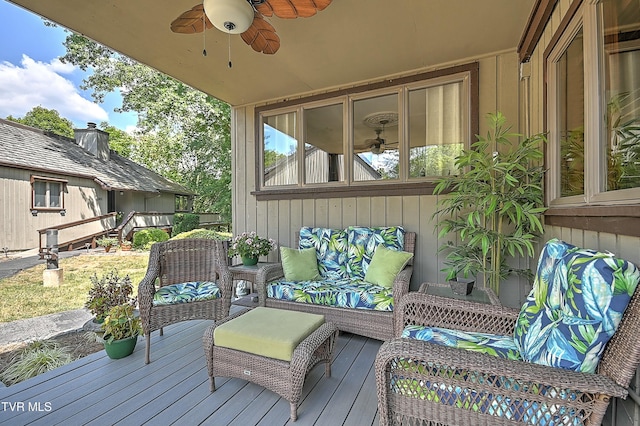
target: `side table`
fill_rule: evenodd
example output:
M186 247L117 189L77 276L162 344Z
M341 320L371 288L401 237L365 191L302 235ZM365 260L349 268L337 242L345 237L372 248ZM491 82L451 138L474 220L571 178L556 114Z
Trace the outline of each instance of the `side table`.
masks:
M238 264L229 266L229 271L231 272L233 281L238 281L242 280L249 281L251 284L249 301L251 301L251 297L255 296L254 291L254 286L257 274L261 268L268 265L274 264L277 262L259 262L255 265L248 265ZM257 303L251 303L251 306L257 306ZM235 284L233 287L234 294L235 296ZM240 303L244 306L249 306L244 303Z
M447 284L443 284L424 282L426 283L422 283L418 291L427 294L456 299L489 304L500 306L501 304L499 299L491 289L482 287L475 285L470 295L460 295L453 293L450 286Z

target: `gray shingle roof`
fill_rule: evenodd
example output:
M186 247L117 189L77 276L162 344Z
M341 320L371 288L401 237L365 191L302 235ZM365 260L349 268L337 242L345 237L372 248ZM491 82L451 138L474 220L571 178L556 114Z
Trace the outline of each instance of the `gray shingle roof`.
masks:
M75 143L74 140L37 129L0 119L0 165L70 176L78 176L95 180L108 190L119 190L153 192L165 192L189 195L193 192L132 161L125 158L111 150L109 160L105 162L97 158Z

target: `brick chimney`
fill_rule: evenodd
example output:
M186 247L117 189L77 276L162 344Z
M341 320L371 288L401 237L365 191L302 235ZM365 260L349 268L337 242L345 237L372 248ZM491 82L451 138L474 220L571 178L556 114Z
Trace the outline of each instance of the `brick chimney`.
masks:
M101 130L97 129L95 123L89 122L87 125L87 129L74 129L75 139L76 143L94 156L103 161L108 161L110 157L109 140L109 134Z

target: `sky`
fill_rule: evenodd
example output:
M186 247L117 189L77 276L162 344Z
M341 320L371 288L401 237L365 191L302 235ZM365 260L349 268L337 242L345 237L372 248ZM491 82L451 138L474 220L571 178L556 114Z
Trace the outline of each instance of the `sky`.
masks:
M10 115L16 118L21 118L33 108L37 106L57 110L61 117L69 119L76 128L86 128L87 122L94 122L99 124L104 121L122 130L129 131L135 127L137 120L136 113L116 113L113 109L121 106L121 98L118 92L107 95L104 103L98 104L91 98L90 93L79 88L83 80L88 74L73 65L61 63L57 58L66 53L63 43L66 37L65 30L61 27L46 27L42 18L17 6L4 0L0 0L0 118L5 118Z

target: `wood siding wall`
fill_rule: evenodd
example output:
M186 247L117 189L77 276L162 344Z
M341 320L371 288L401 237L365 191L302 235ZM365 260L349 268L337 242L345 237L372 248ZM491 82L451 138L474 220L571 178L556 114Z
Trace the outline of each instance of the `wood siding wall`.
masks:
M437 252L442 241L438 240L434 221L430 220L436 208L437 197L430 195L402 196L382 196L318 199L257 201L251 192L255 190L255 175L256 171L255 150L256 139L253 106L235 107L232 112L232 132L233 150L232 165L233 175L232 194L234 234L255 230L262 236L273 238L281 245L292 247L296 245L293 234L302 226L345 228L351 225L375 226L402 225L408 230L417 232L418 236L411 288L415 290L424 281L441 282L445 276L440 272L443 266L443 256ZM514 50L485 57L462 60L457 64L443 64L440 68L477 61L479 65L480 92L479 96L480 134L487 133L484 117L487 113L502 111L517 132L521 128L519 67L517 54ZM504 291L503 303L517 307L528 292L528 286L517 283ZM278 259L278 253L274 252L267 258L273 262Z
M45 176L68 180L64 194L64 206L66 211L64 217L57 211L39 211L35 217L31 213L31 188L30 179L31 173L27 170L0 167L0 207L1 211L0 230L0 247L8 247L10 251L31 249L38 247L39 237L37 230L66 223L102 215L107 213L107 192L91 180L59 175L47 174ZM44 173L38 173L41 177Z

